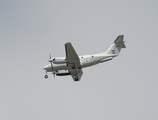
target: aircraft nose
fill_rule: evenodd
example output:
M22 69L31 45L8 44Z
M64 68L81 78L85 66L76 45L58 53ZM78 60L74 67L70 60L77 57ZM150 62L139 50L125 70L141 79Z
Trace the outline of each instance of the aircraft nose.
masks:
M44 66L43 68L45 71L48 67L49 66Z

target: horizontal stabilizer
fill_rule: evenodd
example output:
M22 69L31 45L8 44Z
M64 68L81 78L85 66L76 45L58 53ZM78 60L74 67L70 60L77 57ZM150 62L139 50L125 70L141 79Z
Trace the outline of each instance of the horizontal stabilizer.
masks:
M116 44L122 44L122 48L126 48L125 44L123 43L126 41L123 41L124 37L124 35L119 35L114 42Z

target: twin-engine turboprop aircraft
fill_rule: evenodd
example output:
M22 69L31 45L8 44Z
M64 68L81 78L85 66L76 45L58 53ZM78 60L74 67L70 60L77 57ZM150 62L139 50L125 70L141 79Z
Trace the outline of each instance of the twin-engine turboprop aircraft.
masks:
M111 60L115 57L118 56L121 50L121 48L126 48L126 47L123 40L124 36L123 35L119 35L116 39L111 45L106 52L104 52L96 54L80 56L78 56L71 43L69 42L65 44L66 57L60 57L54 58L52 59L50 55L50 61L49 59L50 64L47 65L42 68L46 71L46 75L44 76L47 80L48 77L47 72L52 72L53 75L54 73L54 77L57 76L62 76L71 75L74 81L78 81L80 80L83 73L82 70L82 68L88 67Z

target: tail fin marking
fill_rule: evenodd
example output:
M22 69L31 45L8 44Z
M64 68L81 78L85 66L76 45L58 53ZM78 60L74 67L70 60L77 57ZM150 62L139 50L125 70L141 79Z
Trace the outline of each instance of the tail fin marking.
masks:
M114 42L113 44L112 42L112 44L106 52L106 54L117 54L118 56L119 52L120 54L121 48L126 48L126 47L123 40L124 36L125 35L119 35Z

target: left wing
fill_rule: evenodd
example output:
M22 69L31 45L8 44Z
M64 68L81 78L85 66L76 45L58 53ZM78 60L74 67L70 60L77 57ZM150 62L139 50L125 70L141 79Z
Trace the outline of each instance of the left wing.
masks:
M66 59L64 60L69 61L67 64L68 69L74 81L79 81L80 80L83 73L80 67L81 65L80 64L80 60L78 56L71 43L66 43L65 46L66 55Z
M81 78L83 74L82 69L77 69L73 70L69 70L70 73L74 81L80 81Z

